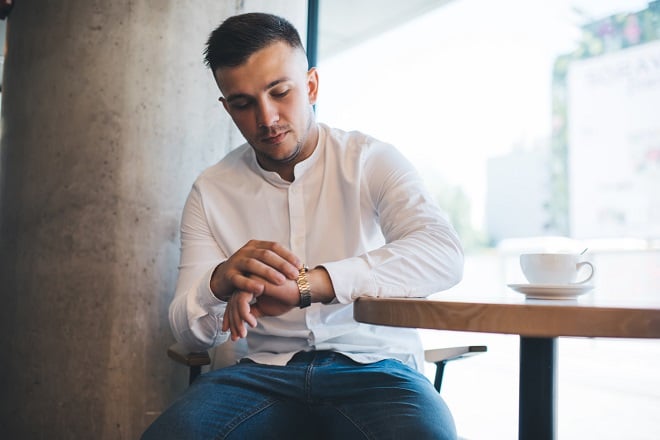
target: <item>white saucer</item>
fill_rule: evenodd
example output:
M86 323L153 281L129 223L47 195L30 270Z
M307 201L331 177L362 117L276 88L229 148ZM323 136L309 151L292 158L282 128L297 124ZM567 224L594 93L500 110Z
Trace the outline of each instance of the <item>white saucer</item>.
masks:
M562 285L540 284L508 284L508 287L520 293L525 294L527 298L534 299L572 299L589 291L595 287L591 284L576 284Z

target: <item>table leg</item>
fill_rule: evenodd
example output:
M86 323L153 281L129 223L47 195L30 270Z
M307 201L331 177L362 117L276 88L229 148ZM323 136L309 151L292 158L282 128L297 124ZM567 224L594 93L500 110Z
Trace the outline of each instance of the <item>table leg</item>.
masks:
M556 338L538 338L521 336L520 341L519 411L519 440L554 440L556 435L556 373L555 369L556 347Z

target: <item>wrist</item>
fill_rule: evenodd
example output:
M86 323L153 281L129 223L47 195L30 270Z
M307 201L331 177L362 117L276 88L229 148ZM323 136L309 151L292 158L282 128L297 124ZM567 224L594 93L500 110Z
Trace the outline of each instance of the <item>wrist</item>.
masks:
M222 277L221 272L224 261L216 266L212 273L209 282L209 287L212 294L218 299L222 301L227 302L231 299L233 292L232 290L226 291L226 289L222 289L222 285L221 281Z
M233 295L234 294L223 295L219 295L214 293L214 296L219 300L225 302L229 302L231 299Z
M318 266L313 269L309 270L307 274L311 288L312 302L319 302L325 304L332 302L335 298L334 289L329 275L323 266Z

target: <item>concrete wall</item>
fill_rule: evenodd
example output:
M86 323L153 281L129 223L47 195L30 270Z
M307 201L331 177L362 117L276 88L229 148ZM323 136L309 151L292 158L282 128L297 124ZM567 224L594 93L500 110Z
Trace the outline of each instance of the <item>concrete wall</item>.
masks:
M181 209L195 175L243 141L217 101L218 91L202 60L202 48L210 31L228 15L249 10L265 10L285 15L304 31L306 16L306 1L126 0L17 1L9 18L2 95L2 132L0 174L0 438L33 439L134 439L186 385L186 370L166 359L165 350L173 341L165 314L174 289L179 250L178 229Z

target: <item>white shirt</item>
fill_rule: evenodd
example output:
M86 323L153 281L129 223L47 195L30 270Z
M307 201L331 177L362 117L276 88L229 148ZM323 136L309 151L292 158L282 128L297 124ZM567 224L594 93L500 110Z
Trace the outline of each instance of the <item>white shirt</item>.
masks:
M319 124L319 142L312 155L295 166L294 182L284 181L278 174L261 168L251 147L245 144L232 151L220 162L204 171L194 184L184 209L181 228L181 259L176 294L170 308L170 322L176 339L192 351L204 350L224 342L229 335L220 331L226 303L216 298L210 290L210 277L215 267L252 239L278 242L288 247L310 267L323 266L330 276L337 300L327 305L316 303L305 309L295 309L281 316L260 318L257 327L248 329L248 357L256 362L283 365L299 350L335 350L363 364L393 357L419 370L423 369L422 346L416 330L357 323L353 318L353 301L360 297L421 297L453 287L462 277L463 252L455 231L425 188L421 179L410 163L393 147L358 132L346 132Z

